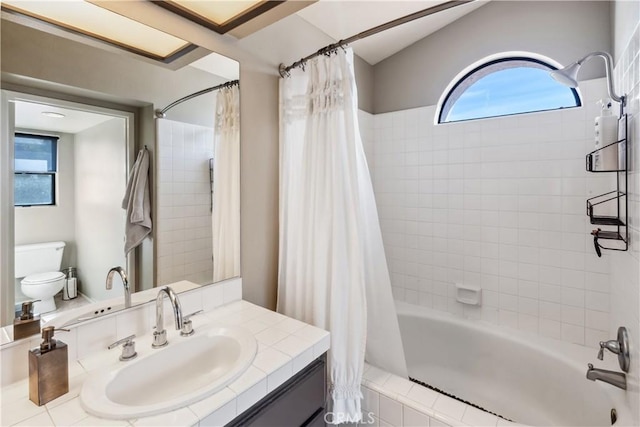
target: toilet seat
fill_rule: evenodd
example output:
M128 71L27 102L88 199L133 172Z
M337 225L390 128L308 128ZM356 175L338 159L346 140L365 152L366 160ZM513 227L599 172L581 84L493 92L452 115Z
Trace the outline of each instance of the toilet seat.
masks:
M22 285L39 285L54 282L64 278L65 277L64 273L60 272L47 272L45 273L41 273L30 275L24 278L21 282Z

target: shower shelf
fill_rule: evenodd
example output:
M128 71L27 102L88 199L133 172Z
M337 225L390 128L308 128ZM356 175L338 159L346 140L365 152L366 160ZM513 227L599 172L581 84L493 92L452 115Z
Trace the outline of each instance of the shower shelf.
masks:
M602 194L591 198L587 200L587 214L590 218L590 223L596 225L620 226L624 226L625 224L619 216L598 215L594 213L597 207L607 205L611 202L618 202L620 198L624 196L625 194L618 191L614 191Z
M614 228L609 230L595 229L591 233L594 237L594 245L597 255L601 256L601 249L624 251L628 251L629 231L626 222L628 215L628 206L627 202L628 184L627 129L627 115L623 113L619 119L619 128L623 130L624 138L588 153L586 157L586 171L594 173L616 173L616 189L612 191L587 199L586 204L586 212L591 224L600 226ZM597 158L606 149L615 150L616 153L624 153L619 164L619 169L602 169L597 167ZM622 242L615 247L602 246L598 240L605 240ZM601 214L603 210L608 214Z
M586 169L588 172L599 173L624 172L627 170L625 169L601 169L597 167L597 156L603 153L605 149L614 150L617 154L621 147L626 147L626 139L621 139L621 140L611 143L605 146L595 150L586 155Z

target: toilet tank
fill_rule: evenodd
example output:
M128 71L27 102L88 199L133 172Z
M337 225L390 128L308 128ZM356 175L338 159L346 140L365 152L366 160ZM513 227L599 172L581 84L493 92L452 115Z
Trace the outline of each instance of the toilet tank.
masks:
M66 242L60 241L56 242L40 243L15 246L15 278L21 278L33 274L56 271L60 270L63 253Z

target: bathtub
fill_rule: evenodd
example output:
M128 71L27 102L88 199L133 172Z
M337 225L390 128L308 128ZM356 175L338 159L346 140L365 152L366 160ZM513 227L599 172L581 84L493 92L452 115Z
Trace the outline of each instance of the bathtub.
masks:
M457 318L449 314L400 302L397 305L402 338L410 377L417 379L448 393L520 424L539 426L611 426L611 410L615 408L617 416L616 426L634 425L629 409L618 402L623 402L625 392L608 384L586 380L587 363L591 362L597 367L619 371L616 355L606 353L604 363L597 360L597 350L506 329L489 327L480 322ZM498 425L508 424L499 419Z

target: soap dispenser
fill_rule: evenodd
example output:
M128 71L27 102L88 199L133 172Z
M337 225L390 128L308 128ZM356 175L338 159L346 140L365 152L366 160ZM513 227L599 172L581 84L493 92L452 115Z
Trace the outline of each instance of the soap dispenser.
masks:
M29 396L30 400L39 406L41 406L62 395L69 391L68 358L68 348L66 344L53 338L55 330L66 330L64 329L55 329L51 325L42 329L42 342L39 347L29 351Z
M13 339L16 340L34 335L40 333L40 315L33 315L33 303L38 301L28 301L22 303L22 313L14 319L13 328Z

